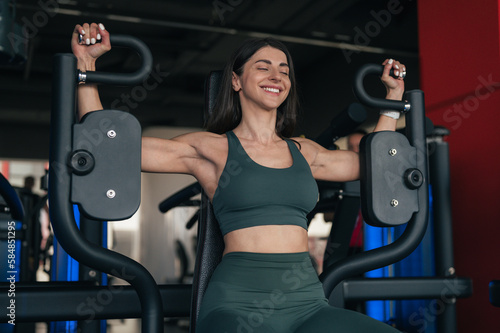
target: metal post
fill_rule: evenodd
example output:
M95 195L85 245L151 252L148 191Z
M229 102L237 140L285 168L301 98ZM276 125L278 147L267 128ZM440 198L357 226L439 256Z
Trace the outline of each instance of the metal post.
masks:
M444 129L436 129L435 136L429 141L429 171L431 176L431 180L433 196L433 213L434 225L436 272L438 276L452 277L455 276L454 260L453 250L452 219L451 209L449 165L449 150L448 143L443 140L443 136L450 133ZM456 298L446 299L444 311L437 316L437 331L440 333L457 333L456 318Z
M86 217L84 214L80 214L80 229L84 237L91 242L102 247L103 241L103 223L100 221L96 221ZM86 265L80 264L79 267L79 281L93 282L97 285L102 285L102 273ZM92 333L101 332L101 320L85 320L78 322L78 328L80 333Z

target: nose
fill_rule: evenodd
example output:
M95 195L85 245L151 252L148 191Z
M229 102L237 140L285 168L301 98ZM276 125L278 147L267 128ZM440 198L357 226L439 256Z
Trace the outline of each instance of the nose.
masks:
M282 79L282 74L281 74L279 69L277 68L272 68L270 72L270 76L269 79L276 82L280 82Z

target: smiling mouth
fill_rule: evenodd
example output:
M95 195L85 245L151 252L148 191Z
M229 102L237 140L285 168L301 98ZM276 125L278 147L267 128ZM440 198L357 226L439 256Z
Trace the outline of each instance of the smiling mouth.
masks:
M267 87L263 87L264 90L270 92L274 93L278 93L278 94L280 93L280 89L276 88Z

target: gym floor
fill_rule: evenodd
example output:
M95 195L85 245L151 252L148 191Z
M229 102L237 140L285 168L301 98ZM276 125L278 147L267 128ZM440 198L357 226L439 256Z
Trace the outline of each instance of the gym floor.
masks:
M107 320L108 327L106 333L136 333L141 331L141 324L139 319L128 319L122 320L117 319L117 320ZM164 329L164 333L185 333L189 332L188 320L183 318L182 320L178 320L166 321ZM48 332L46 323L36 323L36 333L46 333Z
M140 319L127 319L125 320L108 320L108 328L107 333L135 333L140 332ZM164 333L184 333L189 332L188 321L186 320L181 320L177 321L166 322L165 326Z

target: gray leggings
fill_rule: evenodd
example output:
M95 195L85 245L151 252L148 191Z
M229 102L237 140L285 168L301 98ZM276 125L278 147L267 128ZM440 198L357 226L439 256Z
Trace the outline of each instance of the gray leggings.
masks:
M382 332L393 333L398 331L387 325L360 313L330 306L325 298L322 286L312 265L308 252L279 254L267 253L233 252L225 255L212 276L202 303L196 333L265 333L343 332L368 332L375 333Z

